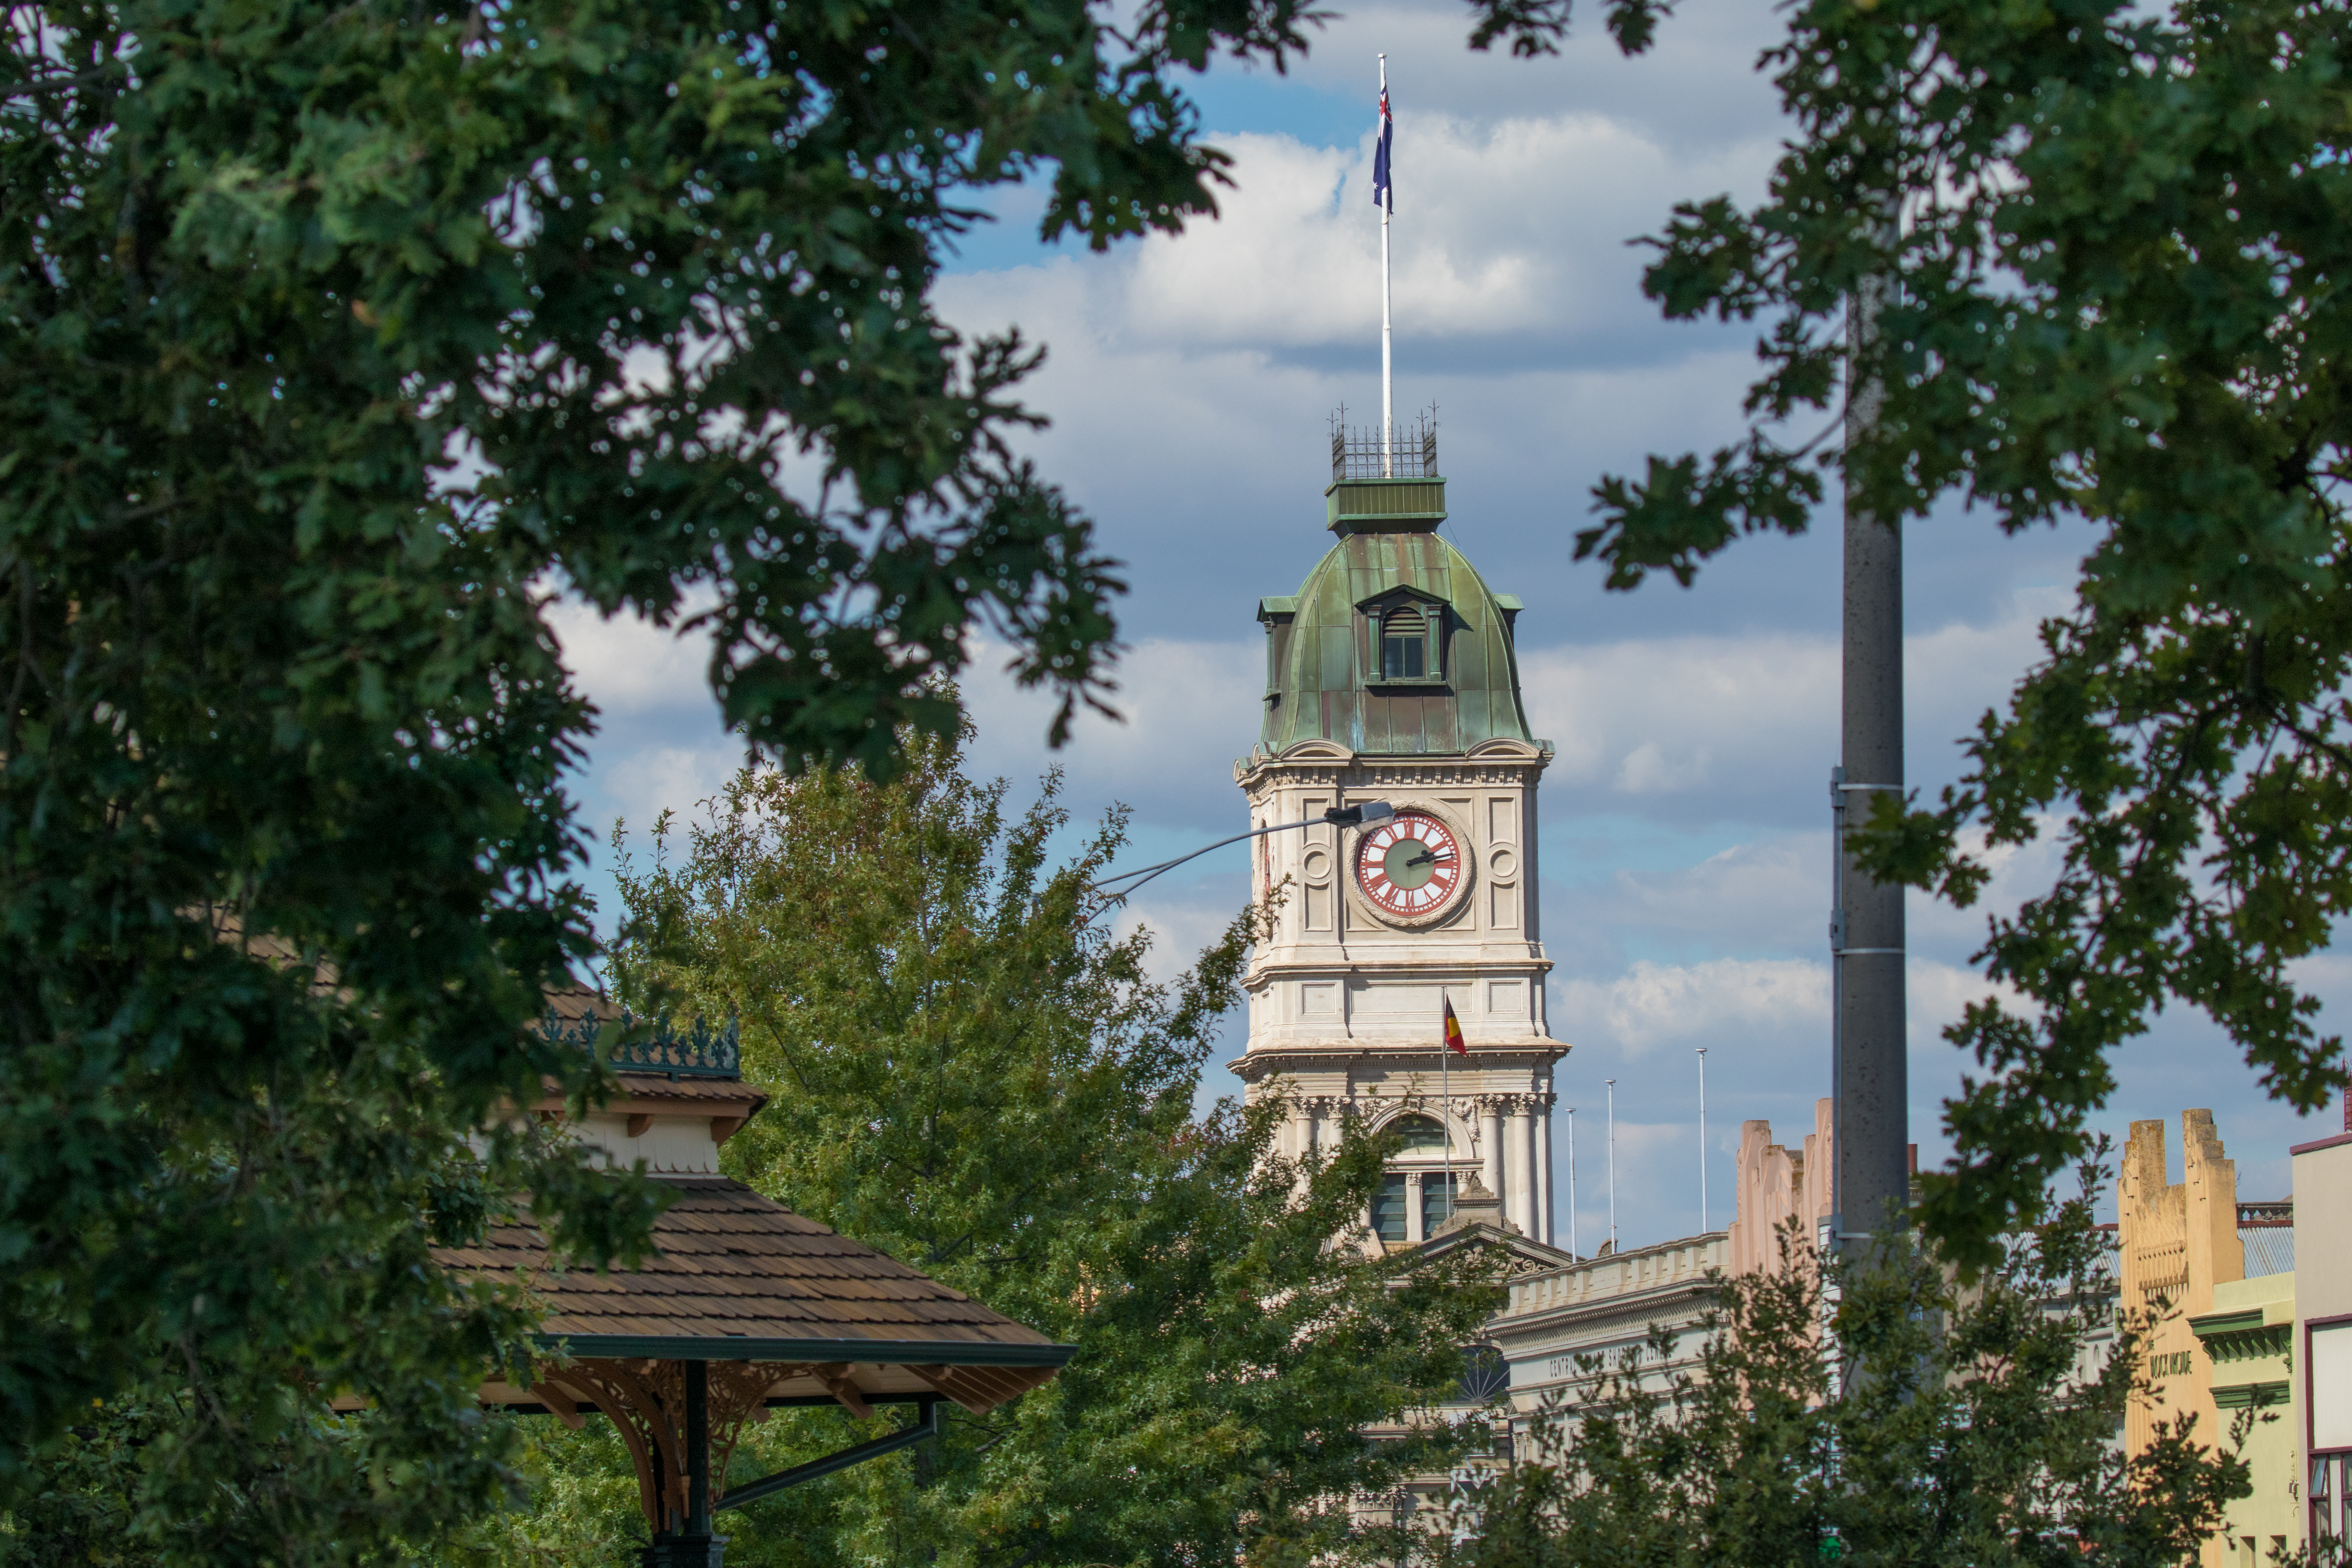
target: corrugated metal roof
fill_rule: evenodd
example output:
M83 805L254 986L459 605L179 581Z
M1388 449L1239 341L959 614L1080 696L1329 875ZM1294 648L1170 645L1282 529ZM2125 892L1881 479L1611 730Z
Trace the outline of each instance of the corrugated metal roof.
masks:
M2292 1225L2240 1226L2238 1234L2243 1247L2245 1278L2252 1279L2272 1274L2292 1272L2294 1267L2294 1232Z

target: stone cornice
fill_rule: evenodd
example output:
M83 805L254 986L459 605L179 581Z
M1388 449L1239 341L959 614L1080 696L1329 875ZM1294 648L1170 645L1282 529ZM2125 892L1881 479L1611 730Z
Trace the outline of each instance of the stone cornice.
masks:
M1251 1085L1268 1078L1303 1071L1345 1071L1356 1066L1401 1058L1414 1058L1412 1066L1425 1061L1427 1073L1433 1079L1440 1076L1435 1058L1440 1048L1433 1045L1416 1048L1396 1044L1384 1047L1377 1043L1329 1042L1306 1046L1264 1045L1223 1065ZM1500 1070L1533 1071L1554 1064L1570 1053L1567 1046L1544 1039L1519 1046L1473 1043L1467 1058L1454 1058L1451 1068L1457 1071ZM1553 1097L1543 1095L1547 1107Z
M1394 1104L1400 1113L1442 1108L1458 1120L1468 1121L1488 1110L1502 1114L1534 1114L1549 1110L1557 1102L1557 1095L1543 1091L1513 1091L1493 1092L1475 1090L1446 1094L1386 1096L1382 1095L1317 1092L1282 1095L1279 1101L1293 1110L1328 1117L1349 1109L1362 1110ZM1444 1166L1444 1155L1429 1156L1433 1165Z
M1511 741L1494 741L1457 756L1363 755L1328 742L1306 742L1276 757L1259 754L1235 761L1234 775L1238 785L1252 793L1270 786L1314 786L1365 790L1389 785L1416 789L1445 784L1533 785L1551 761L1551 751Z
M1343 947L1339 957L1325 959L1289 956L1265 959L1252 966L1244 978L1246 986L1282 978L1338 979L1375 976L1386 980L1419 978L1433 984L1470 984L1485 978L1541 978L1555 965L1533 942L1462 942L1460 956L1432 956L1430 938L1416 937L1414 951L1383 957L1375 943L1363 944L1371 951L1364 956L1349 956ZM1496 945L1514 950L1510 956L1488 956Z
M1630 1332L1644 1332L1650 1325L1666 1321L1660 1309L1682 1306L1695 1319L1698 1308L1716 1295L1718 1286L1704 1278L1672 1280L1619 1295L1564 1304L1519 1316L1499 1316L1487 1323L1486 1333L1507 1352L1511 1348L1504 1342L1545 1337L1570 1328L1586 1331L1615 1328ZM1529 1353L1541 1347L1528 1347ZM1695 1331L1695 1321L1686 1324Z

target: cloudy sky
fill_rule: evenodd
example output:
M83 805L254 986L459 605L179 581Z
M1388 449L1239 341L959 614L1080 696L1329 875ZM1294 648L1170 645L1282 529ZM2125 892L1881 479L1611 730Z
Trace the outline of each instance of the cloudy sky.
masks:
M1696 1048L1708 1047L1708 1163L1717 1225L1726 1220L1739 1121L1757 1117L1798 1138L1828 1085L1826 773L1836 757L1838 558L1833 527L1803 541L1750 541L1682 591L1669 583L1613 595L1570 555L1597 478L1727 437L1752 365L1752 331L1663 323L1639 291L1636 237L1659 229L1676 200L1759 193L1783 133L1769 85L1753 71L1774 13L1760 0L1686 3L1650 57L1627 62L1595 30L1539 63L1469 54L1463 9L1440 4L1347 7L1287 77L1220 65L1195 85L1213 142L1236 159L1220 220L1100 257L1036 244L1034 192L1005 195L1000 224L971 238L942 296L950 319L971 331L1016 324L1052 353L1029 397L1054 423L1033 445L1043 468L1092 513L1135 587L1123 606L1122 724L1092 721L1057 759L1043 748L1046 710L997 680L990 649L970 691L981 730L977 766L1024 784L1057 761L1082 815L1124 801L1137 811L1137 863L1179 853L1247 825L1231 764L1255 742L1265 663L1256 598L1292 592L1326 548L1327 420L1344 403L1356 423L1379 408L1378 216L1368 194L1376 55L1386 50L1396 122L1394 281L1399 411L1437 405L1453 539L1498 591L1520 595L1522 676L1532 720L1559 750L1543 788L1543 906L1561 1101L1578 1107L1578 1205L1585 1249L1605 1234L1603 1079L1617 1079L1618 1221L1628 1247L1698 1229ZM1956 774L1959 737L2032 657L2037 618L2065 603L2084 540L2060 533L2004 540L1987 519L1958 513L1913 529L1907 542L1909 780L1931 789ZM600 832L704 798L738 762L702 684L702 650L565 610L561 629L604 723L579 791ZM2212 1107L2249 1199L2285 1194L2287 1143L2336 1129L2267 1104L2230 1047L2200 1020L2172 1016L2129 1053L2106 1127L2163 1116L2194 1106ZM1963 1065L1938 1032L1982 986L1968 968L1983 921L1915 896L1910 903L1913 1131L1927 1161L1943 1151L1938 1105ZM1247 862L1238 849L1154 883L1133 915L1156 928L1172 970L1247 900ZM1994 889L2028 889L2046 865L2031 852L2006 866ZM2328 960L2317 978L2352 1000L2352 976Z

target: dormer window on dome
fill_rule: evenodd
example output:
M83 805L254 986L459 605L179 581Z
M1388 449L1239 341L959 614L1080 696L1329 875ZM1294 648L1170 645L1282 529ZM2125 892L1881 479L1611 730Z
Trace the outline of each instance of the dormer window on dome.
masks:
M1363 605L1370 656L1367 663L1370 685L1437 685L1444 682L1446 634L1449 628L1447 606L1442 602L1410 593L1395 593Z
M1423 679L1427 666L1428 628L1422 610L1407 605L1381 616L1380 628L1381 677L1389 680Z

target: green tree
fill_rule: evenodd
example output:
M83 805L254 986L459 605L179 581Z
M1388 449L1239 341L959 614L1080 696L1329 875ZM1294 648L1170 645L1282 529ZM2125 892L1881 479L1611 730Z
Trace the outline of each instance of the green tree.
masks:
M975 625L1009 638L1020 679L1074 704L1103 695L1116 580L1085 521L1005 444L1035 420L1012 395L1035 354L1013 338L961 342L931 308L940 265L976 190L1034 175L1052 185L1044 229L1104 244L1210 213L1221 168L1178 84L1219 53L1281 65L1305 43L1300 0L1152 0L1113 26L1083 0L953 0L901 9L795 0L58 0L12 12L0 48L0 1503L31 1497L94 1400L189 1411L170 1439L140 1450L127 1518L189 1559L252 1563L365 1560L488 1505L509 1488L507 1426L481 1418L467 1389L521 1322L499 1302L450 1291L424 1260L415 1216L454 1193L524 1191L585 1257L625 1255L649 1199L501 1130L472 1155L465 1138L547 1077L595 1086L530 1030L544 986L592 947L574 871L583 848L561 778L592 726L541 615L552 590L712 634L712 686L746 740L789 764L852 757L880 777L901 729L944 733L955 716L928 678L958 667ZM1559 0L1490 0L1480 37L1541 49L1564 18Z
M793 1208L866 1241L1079 1349L1055 1382L983 1419L957 1415L920 1491L899 1459L842 1476L770 1525L761 1504L740 1516L735 1555L755 1561L1173 1563L1234 1560L1303 1563L1365 1550L1346 1501L1446 1458L1454 1433L1440 1422L1402 1441L1376 1443L1364 1428L1436 1405L1460 1373L1459 1350L1500 1300L1475 1253L1419 1268L1365 1250L1364 1213L1381 1173L1382 1142L1352 1130L1328 1159L1285 1161L1274 1149L1278 1107L1194 1109L1218 1021L1236 1002L1256 915L1242 918L1172 985L1150 980L1147 933L1109 934L1110 907L1087 890L1123 842L1115 812L1066 864L1050 865L1050 847L1069 823L1052 778L1026 811L1009 812L1004 784L968 781L950 742L915 741L904 775L880 785L850 770L743 773L688 831L682 863L662 858L670 825L656 827L652 865L628 864L619 878L639 936L617 954L623 995L688 1013L740 1017L746 1075L774 1098L723 1150L728 1170ZM793 1430L803 1458L845 1440L843 1417L824 1415ZM751 1465L791 1460L772 1444Z
M2126 1400L2153 1394L2143 1370L2146 1321L2126 1321L2115 1335L2113 1278L2086 1191L2018 1237L1964 1290L1948 1263L1932 1251L1833 1261L1823 1279L1788 1231L1778 1269L1722 1280L1694 1372L1667 1373L1674 1336L1664 1331L1611 1363L1584 1357L1577 1385L1537 1421L1533 1453L1495 1479L1459 1493L1451 1524L1424 1548L1440 1568L1691 1568L1732 1563L1756 1568L1817 1568L1824 1563L1942 1568L2178 1567L2220 1525L2223 1505L2250 1489L2234 1442L2216 1452L2182 1415L2163 1422L2148 1451L2126 1460L2118 1442Z
M1619 589L1663 568L1683 582L1743 532L1803 530L1831 468L1860 508L1899 522L1957 498L2011 532L2079 517L2096 530L2074 609L2044 624L2042 657L1968 745L1969 772L1934 810L1882 805L1863 842L1875 869L1967 905L1983 886L1987 851L2056 831L2064 849L2056 881L1991 927L1980 961L2032 1005L1975 1005L1949 1035L1987 1069L1947 1106L1956 1164L1924 1177L1924 1221L1978 1258L2085 1147L2084 1117L2113 1090L2112 1055L2170 1000L2200 1008L2233 1037L2273 1095L2310 1110L2347 1081L2344 1052L2294 966L2328 943L2352 889L2352 714L2342 699L2352 647L2343 583L2352 312L2336 284L2352 268L2352 126L2343 89L2351 37L2343 6L2274 0L2190 0L2160 8L2091 0L1990 6L1958 0L1812 0L1765 58L1796 130L1763 201L1750 209L1724 197L1678 207L1644 282L1670 316L1765 321L1748 437L1709 457L1654 458L1641 479L1606 479L1577 552L1604 560ZM1822 458L1788 424L1874 383L1884 407L1849 448ZM1867 287L1881 302L1857 363L1844 373L1843 301Z

